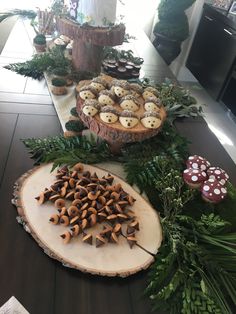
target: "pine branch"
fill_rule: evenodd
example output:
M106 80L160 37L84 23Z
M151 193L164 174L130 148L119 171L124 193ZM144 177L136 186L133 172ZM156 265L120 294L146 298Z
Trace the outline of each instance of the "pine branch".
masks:
M99 142L95 140L91 135L90 139L85 137L81 136L69 138L65 138L62 136L56 136L43 139L38 139L32 138L23 140L23 142L28 149L32 159L34 159L36 164L46 162L54 162L54 166L68 163L69 165L73 165L78 162L91 163L95 163L106 160L112 157L107 143L103 141Z
M147 172L145 168L148 163L153 161L156 156L163 156L168 162L170 167L177 168L181 168L183 164L186 159L188 154L187 150L188 142L185 138L181 137L173 127L169 124L165 123L164 127L161 133L157 135L157 136L139 143L131 144L126 145L122 150L122 156L120 159L124 166L124 168L127 174L126 178L129 183L138 185L142 190L145 190L146 186L152 186L152 178L149 178Z
M54 48L53 48L47 52L41 54L37 54L33 56L31 60L21 63L15 63L4 66L7 69L15 72L21 75L35 79L40 80L43 78L45 70L46 71L50 73L54 68L59 67L64 69L68 69L70 68L70 64L69 60L66 59L61 49L57 47L56 47Z

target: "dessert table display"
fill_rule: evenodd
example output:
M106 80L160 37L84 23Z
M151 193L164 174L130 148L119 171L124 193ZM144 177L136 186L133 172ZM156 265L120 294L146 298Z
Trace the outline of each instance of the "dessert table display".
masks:
M233 313L236 298L235 291L235 226L236 190L232 183L236 185L235 166L207 127L202 118L190 119L191 116L198 116L199 112L190 96L180 88L169 82L158 86L149 84L150 89L159 89L161 102L167 113L167 118L158 134L137 142L125 143L116 156L106 141L89 136L79 136L68 138L57 136L45 138L46 130L43 138L30 138L23 140L32 158L40 167L28 172L18 181L19 185L15 191L13 202L16 206L20 215L17 219L33 236L43 248L49 248L46 253L72 267L98 274L127 276L153 263L147 278L147 272L141 271L126 278L109 278L84 274L80 271L67 269L44 255L37 245L24 234L18 233L22 242L16 249L18 253L16 264L12 258L7 261L14 265L18 276L24 271L28 272L27 263L28 255L40 274L34 273L37 278L40 300L37 304L38 313L65 313L69 312L98 313L147 313L150 309L149 297L154 310L170 313ZM104 187L97 188L84 173L75 184L73 171L68 174L66 169L78 166L78 162L86 164L86 169L92 169L89 177L104 183L110 175L107 171L117 174L123 173L124 181L114 176L118 183L113 187L108 184L108 189L119 189L107 193L113 196L108 199L99 198ZM125 209L125 214L121 214L117 205L121 196L127 198L126 191L136 199L131 210L137 208L136 216L124 223L122 217L130 215L130 209ZM111 265L126 264L126 271L122 266L119 271L110 268L105 272L104 256L112 260L108 253L117 254L121 248L125 250L125 258L118 257ZM25 295L23 289L16 290L23 294L26 307L32 311L36 308L28 294L31 289L27 286ZM111 228L100 229L93 234L89 227L95 228L98 218L102 216ZM159 75L159 83L163 82L163 73L168 76L168 69L161 60L156 63ZM17 237L11 235L14 223L10 229L5 221L1 229L15 241ZM4 295L7 289L13 290L8 276L3 273ZM12 171L22 169L18 160L12 154ZM219 168L209 169L210 166L223 168L230 178L222 179L218 174ZM87 104L85 98L82 111L89 116L91 101ZM86 93L93 93L91 88L78 90L80 99ZM205 161L206 170L191 160L194 158ZM76 205L64 206L64 198L71 199ZM31 287L37 286L27 275L25 281ZM149 44L149 61L151 55L160 60ZM139 195L145 192L151 206ZM137 194L129 185L135 185L140 189ZM18 247L25 247L25 254L19 254ZM56 183L52 178L55 173L59 176ZM203 185L199 186L198 174L200 174ZM106 171L97 168L99 161ZM144 41L139 44L140 50L144 49ZM44 279L48 284L40 289ZM125 87L116 82L114 87ZM42 296L47 299L47 303L41 301ZM39 272L44 269L45 277ZM99 115L108 112L100 110ZM100 208L102 202L106 202L104 207ZM161 234L159 218L163 234L163 239ZM44 202L48 195L51 200ZM218 197L213 199L211 193ZM122 235L118 234L122 227ZM142 88L148 87L143 83ZM135 253L140 254L136 259ZM193 141L190 146L188 140ZM144 291L146 298L142 298ZM50 173L52 167L54 172ZM153 207L159 214L155 213ZM127 255L131 260L130 264Z

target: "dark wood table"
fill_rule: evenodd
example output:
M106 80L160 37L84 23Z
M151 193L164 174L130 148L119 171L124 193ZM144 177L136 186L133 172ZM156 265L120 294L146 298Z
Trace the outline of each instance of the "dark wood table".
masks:
M32 137L42 137L59 134L61 130L58 119L50 105L31 104L22 102L21 104L0 102L0 130L1 134L0 149L0 176L1 180L0 195L0 285L0 305L4 303L13 295L22 303L31 314L68 314L72 313L91 314L144 314L149 313L151 309L149 300L142 295L147 284L147 277L148 271L143 271L126 279L116 278L108 278L90 275L64 267L58 262L49 258L31 237L16 221L16 210L11 203L13 189L13 185L17 178L32 167L33 163L20 139ZM212 164L222 166L231 176L231 181L236 185L236 167L219 142L209 129L203 119L188 120L176 123L177 129L191 141L190 150L191 154L201 154L210 160ZM137 42L136 47L147 62L144 64L146 75L161 81L166 77L174 78L169 70L145 36L142 34L142 41Z

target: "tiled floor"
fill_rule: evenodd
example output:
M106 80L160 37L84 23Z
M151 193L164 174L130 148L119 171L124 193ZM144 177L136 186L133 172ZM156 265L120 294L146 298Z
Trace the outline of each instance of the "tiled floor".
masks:
M42 113L55 115L55 111L44 79L39 82L16 74L10 71L3 69L2 66L14 62L21 62L30 58L33 52L33 49L31 44L33 35L33 29L27 26L27 21L18 20L0 56L0 112L6 113L7 112L14 113L19 111L23 113ZM229 110L216 102L207 94L201 86L195 83L181 82L184 86L190 90L192 95L197 99L199 104L203 105L204 117L209 126L233 160L236 164L236 120Z
M29 25L29 21L18 20L13 28L0 56L0 112L9 113L42 113L55 115L55 111L46 85L45 80L38 81L27 78L10 71L3 68L4 65L17 62L23 62L31 57L34 52L32 45L33 29Z

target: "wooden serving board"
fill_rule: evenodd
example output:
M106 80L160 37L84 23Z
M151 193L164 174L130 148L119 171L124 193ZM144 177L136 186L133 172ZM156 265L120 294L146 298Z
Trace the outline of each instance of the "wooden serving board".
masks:
M140 225L140 231L136 232L137 244L131 250L125 237L121 235L119 238L119 244L108 243L101 247L91 246L82 242L82 236L72 239L69 244L64 244L60 236L68 227L64 227L60 225L52 225L49 221L49 217L53 214L57 212L55 206L50 202L39 205L35 198L45 187L49 187L55 180L55 172L50 172L53 164L46 164L35 168L26 173L16 182L15 186L13 203L16 207L21 220L26 230L30 232L33 237L49 256L62 262L66 266L94 274L106 276L115 276L126 277L148 267L154 260L154 256L157 252L162 240L162 231L158 214L145 199L128 184L118 177L114 175L114 183L121 183L123 189L128 193L134 197L136 201L132 208ZM108 172L100 168L89 165L84 165L84 168L92 173L96 172L99 177L105 176ZM98 233L102 227L99 223L92 228L88 229L94 235Z

